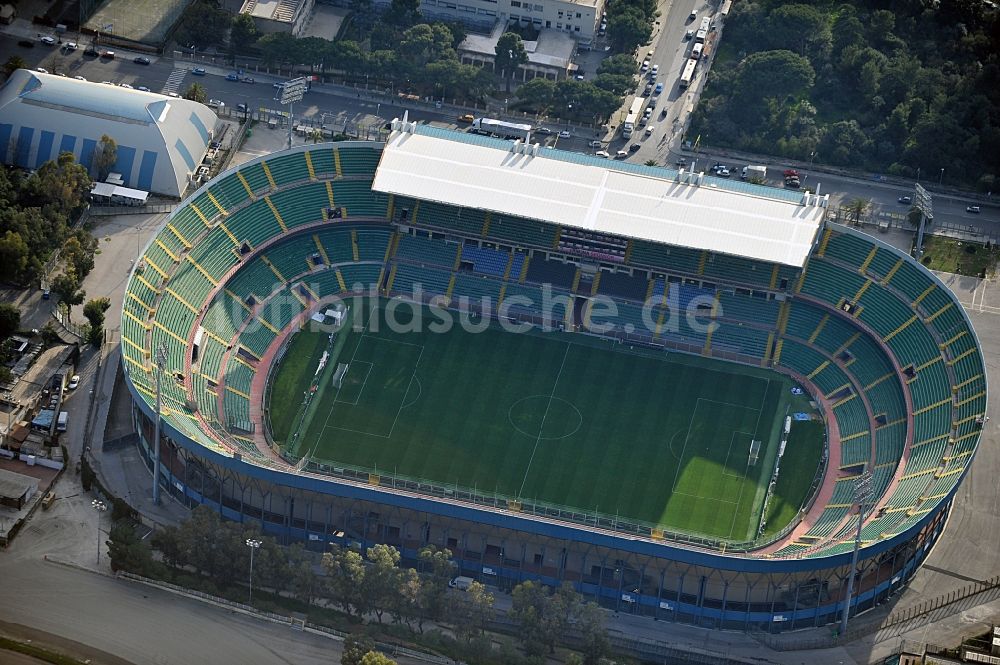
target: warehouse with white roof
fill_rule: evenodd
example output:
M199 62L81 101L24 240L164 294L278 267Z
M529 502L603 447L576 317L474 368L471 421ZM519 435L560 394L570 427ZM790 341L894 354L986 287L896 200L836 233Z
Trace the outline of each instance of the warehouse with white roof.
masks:
M0 89L0 162L33 170L67 150L94 175L94 156L103 134L117 142L117 160L111 170L121 175L123 186L172 197L181 197L187 186L189 175L195 171L215 133L218 118L212 110L197 102L163 95L21 69L14 72Z

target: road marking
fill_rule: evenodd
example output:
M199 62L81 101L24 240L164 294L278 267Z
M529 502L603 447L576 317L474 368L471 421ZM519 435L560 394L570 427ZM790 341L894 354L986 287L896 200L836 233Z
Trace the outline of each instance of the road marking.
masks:
M164 94L177 93L188 71L189 70L175 68L168 77L161 91Z

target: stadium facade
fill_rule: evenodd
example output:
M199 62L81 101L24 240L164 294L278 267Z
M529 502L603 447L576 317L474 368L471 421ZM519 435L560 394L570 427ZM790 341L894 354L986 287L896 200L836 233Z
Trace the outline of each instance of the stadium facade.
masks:
M507 589L524 579L573 583L584 593L620 611L720 628L780 631L835 622L849 575L857 510L853 486L863 470L871 473L875 497L864 526L852 611L867 609L893 595L907 582L941 533L957 488L974 458L986 403L985 369L977 337L960 304L942 283L910 257L868 235L825 220L824 198L670 170L621 163L397 122L386 144L348 143L303 146L248 162L217 177L182 203L147 247L129 282L123 311L121 353L143 457L151 463L156 376L152 350L164 347L161 485L186 506L208 505L229 519L259 521L266 532L322 550L327 543L394 544L410 562L425 543L450 548L463 573ZM601 514L505 499L470 489L430 485L310 460L285 460L269 445L264 424L263 390L288 332L358 283L375 284L380 296L410 295L416 283L447 304L460 292L487 289L499 306L513 294L532 295L545 280L567 293L605 294L622 302L621 316L605 336L772 369L796 378L825 413L828 438L825 481L792 523L773 538L745 543L714 541ZM711 294L714 333L681 328L637 330L629 303L669 292ZM528 305L504 315L541 322L545 315ZM586 303L567 326L586 327ZM400 238L420 237L417 250Z
M203 104L180 98L22 69L14 72L0 88L0 162L33 170L62 152L70 152L95 176L94 157L103 135L108 135L117 142L117 160L111 171L121 174L124 186L177 198L186 190L191 172L195 172L214 134L218 120L214 112Z

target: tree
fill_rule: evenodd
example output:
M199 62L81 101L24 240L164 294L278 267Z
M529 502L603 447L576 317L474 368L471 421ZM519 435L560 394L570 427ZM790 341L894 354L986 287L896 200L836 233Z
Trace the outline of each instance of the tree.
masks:
M88 301L84 307L83 314L90 324L89 341L95 346L99 346L103 342L105 314L110 306L110 301L106 296Z
M635 61L629 54L617 54L603 60L597 69L597 74L607 74L632 77L635 78L636 65Z
M76 276L72 271L72 268L68 268L67 271L57 276L52 282L50 286L52 294L56 296L57 301L66 305L67 309L67 319L72 307L81 304L84 300L86 295L84 291L80 289L79 281Z
M243 52L254 45L260 37L260 35L253 17L249 14L238 13L233 19L230 34L230 44L232 52Z
M176 41L181 44L191 44L198 48L204 48L220 45L231 24L230 14L219 6L215 0L195 0L184 11L175 34Z
M473 582L463 594L458 594L452 609L453 621L456 627L456 634L468 642L485 631L488 622L492 615L494 602L494 595L488 592L485 586L478 582Z
M598 665L610 651L610 644L605 626L605 612L595 603L591 602L580 605L576 626L582 638L583 665Z
M861 197L853 199L849 202L847 208L850 220L856 224L860 224L862 217L870 207L870 201Z
M518 88L516 93L519 100L529 107L540 113L545 113L553 103L555 88L555 82L551 80L540 77L536 77L523 84Z
M151 550L144 540L140 539L130 523L122 521L114 524L109 534L109 538L106 542L111 563L112 572L122 570L138 574L144 574L149 571L153 563Z
M551 601L543 586L531 581L527 581L515 586L512 595L512 605L509 614L519 624L522 642L527 655L540 656L554 649L556 634L552 620Z
M495 48L495 66L506 79L506 89L509 94L511 90L510 81L516 74L518 69L529 61L522 39L516 32L505 32L499 39Z
M183 94L183 98L201 103L205 103L207 100L207 95L203 86L198 83L192 83Z
M787 97L803 94L811 88L815 80L815 73L808 59L789 50L775 50L755 53L744 59L738 67L734 86L740 103L751 102L758 106L761 100L772 98L782 101Z
M369 637L365 635L360 635L350 634L345 638L341 660L341 665L360 665L365 655L375 649L374 641Z
M649 159L644 162L644 165L647 166L653 167L658 166L658 162L654 159Z
M614 50L620 53L630 53L639 46L648 42L652 34L652 30L650 18L642 13L638 8L627 6L613 13L609 16L607 28L607 35Z
M451 560L452 554L449 549L439 549L433 545L427 545L419 550L418 555L420 570L424 572L425 578L422 587L423 596L421 601L426 612L432 617L437 618L443 616L445 608L445 600L448 589L448 583L454 574L455 566Z
M60 256L65 266L72 267L74 275L82 281L91 271L94 265L94 253L96 249L96 240L84 231L80 230L74 235L67 239L62 248Z
M27 63L18 55L12 55L5 63L3 68L5 76L9 78L13 73L15 71L19 69L23 69L28 67Z
M399 575L398 564L400 560L400 553L392 545L378 544L368 549L366 554L370 565L365 572L366 594L380 624L383 612L391 606L393 597L399 593Z
M414 24L419 17L419 0L392 0L390 7L384 16L387 21L399 26L408 26Z
M23 238L15 232L8 229L0 239L0 281L19 281L24 275L29 263L29 249Z
M0 303L0 340L7 338L19 329L21 316L18 308L14 305L10 303Z
M268 66L289 64L301 61L299 46L295 37L288 33L278 32L264 35L256 42L261 52L263 62Z
M324 554L322 564L327 573L327 582L329 591L348 614L353 615L363 616L370 607L370 600L367 596L365 579L367 571L363 559L359 553L351 549L339 549Z
M396 665L396 662L378 651L370 651L361 658L360 665Z

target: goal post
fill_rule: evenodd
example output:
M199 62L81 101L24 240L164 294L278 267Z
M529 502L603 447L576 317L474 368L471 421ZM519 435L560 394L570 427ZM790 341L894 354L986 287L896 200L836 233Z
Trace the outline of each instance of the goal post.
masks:
M758 461L761 444L761 440L751 440L750 450L748 456L748 466L754 466Z
M332 384L334 388L338 389L342 388L343 378L346 374L349 367L349 363L339 363L335 372L332 378Z

